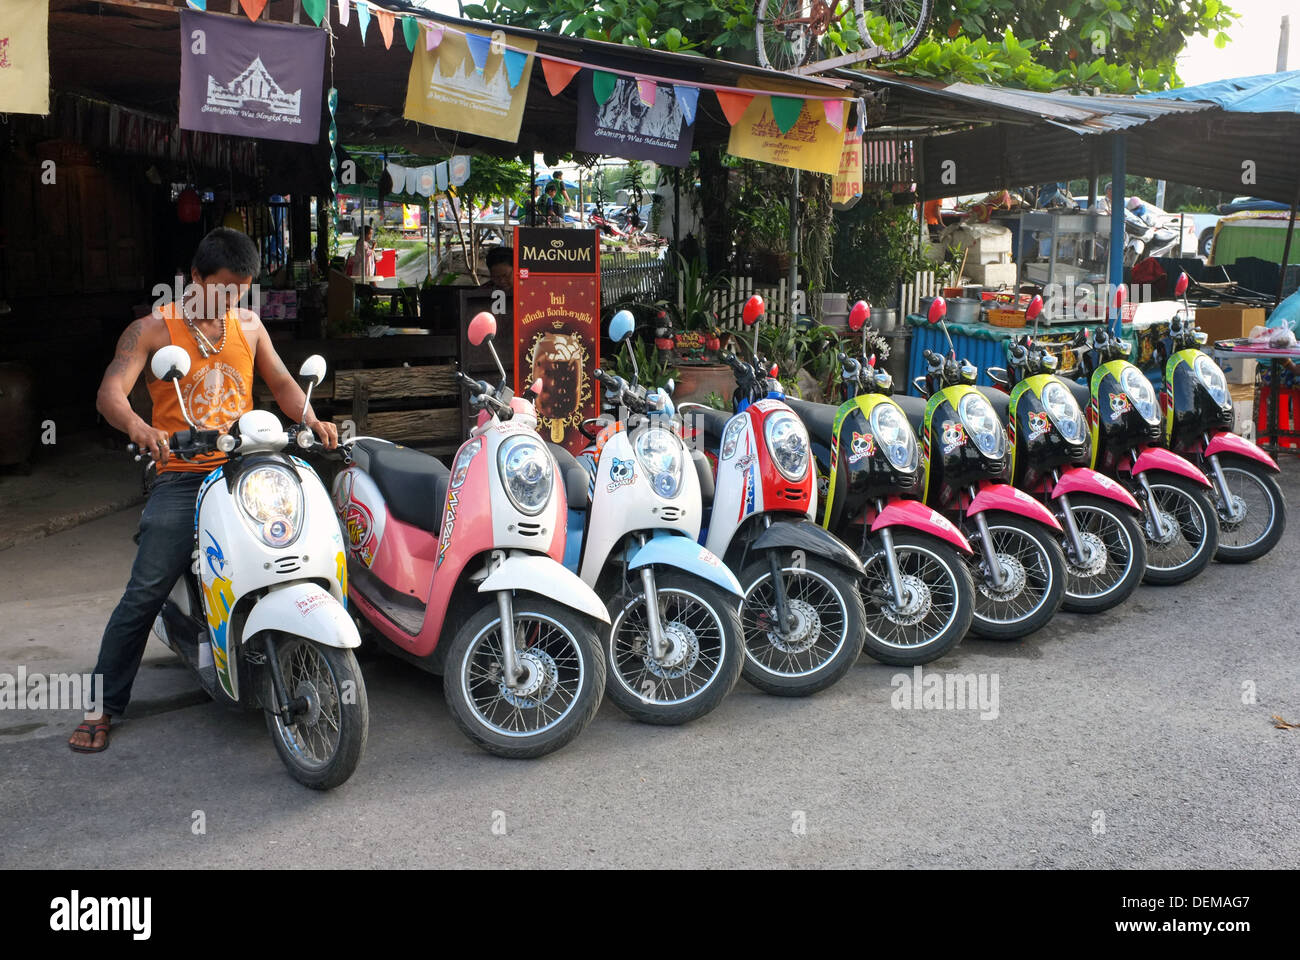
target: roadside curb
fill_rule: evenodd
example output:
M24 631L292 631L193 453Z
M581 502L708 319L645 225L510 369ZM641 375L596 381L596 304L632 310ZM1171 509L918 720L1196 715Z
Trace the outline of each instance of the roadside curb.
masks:
M142 492L71 513L67 513L23 527L0 538L0 552L45 538L125 509L142 504L146 498Z

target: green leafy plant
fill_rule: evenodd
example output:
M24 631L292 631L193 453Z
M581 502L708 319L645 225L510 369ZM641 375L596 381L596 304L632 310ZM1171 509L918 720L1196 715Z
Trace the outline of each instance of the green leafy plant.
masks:
M730 409L730 402L715 391L708 394L704 401L704 404L714 409L721 410L726 410Z
M656 305L669 313L674 329L687 332L716 330L718 321L714 308L716 294L727 289L723 273L708 274L698 259L688 260L680 254L675 254L675 264L674 275L681 298L681 303L674 301L661 301Z
M864 198L858 205L847 211L835 212L837 228L832 247L831 268L835 286L848 292L850 301L861 299L876 305L891 304L896 296L899 283L920 271L932 269L934 265L921 252L917 225L911 205L892 205L887 198Z
M667 360L663 358L653 344L636 335L621 344L607 368L630 382L633 376L633 365L628 353L635 357L639 378L638 382L650 389L664 386L669 379L677 379L680 371Z

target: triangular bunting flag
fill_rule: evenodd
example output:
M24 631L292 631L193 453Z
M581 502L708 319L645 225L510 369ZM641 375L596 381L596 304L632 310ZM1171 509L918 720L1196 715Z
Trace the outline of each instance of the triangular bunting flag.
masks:
M351 0L338 0L338 17L340 25L344 27L348 26L350 19L350 14Z
M408 51L414 53L419 36L419 21L412 17L407 17L402 20L403 35Z
M513 89L518 85L528 58L526 54L521 51L506 49L504 53L504 59L509 87Z
M327 11L328 4L328 0L303 0L303 8L311 19L315 25L319 26Z
M430 24L426 24L425 36L426 44L426 51L431 51L438 47L443 38L444 32L444 27L440 25Z
M381 10L376 10L375 14L386 49L391 48L393 36L394 22L394 15L389 12Z
M773 117L780 133L784 135L794 126L803 110L804 102L802 98L778 96L772 96L770 100Z
M357 0L356 5L359 27L364 45L367 31L371 18L371 13L369 4L363 0Z
M562 92L580 68L575 65L562 63L546 58L542 58L543 71L550 94L555 96Z
M657 85L655 81L651 80L637 79L639 97L646 106L652 106L656 103Z
M841 100L823 100L823 105L826 121L831 127L837 131L842 131L844 120L845 101Z
M614 92L618 78L615 74L599 70L593 70L593 91L597 103L602 105L607 102Z
M188 5L193 9L195 9L206 12L206 0L187 0Z
M470 33L466 33L465 38L477 72L482 74L485 69L491 46L491 38Z
M255 22L261 15L265 7L268 0L240 0L240 5L250 20Z
M694 87L674 85L674 90L678 104L687 125L693 125L695 116L699 93L699 89Z
M716 90L715 94L729 124L734 126L738 122L753 99L753 95L747 94Z

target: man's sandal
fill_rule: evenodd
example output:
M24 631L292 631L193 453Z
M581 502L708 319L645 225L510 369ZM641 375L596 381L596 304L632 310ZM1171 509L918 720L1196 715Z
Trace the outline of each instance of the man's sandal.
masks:
M95 721L83 721L74 731L74 735L80 731L89 734L91 746L77 746L69 741L69 746L72 751L82 753L96 753L106 750L110 741L110 722L105 719ZM105 740L101 746L94 746L95 739L101 730L105 733Z

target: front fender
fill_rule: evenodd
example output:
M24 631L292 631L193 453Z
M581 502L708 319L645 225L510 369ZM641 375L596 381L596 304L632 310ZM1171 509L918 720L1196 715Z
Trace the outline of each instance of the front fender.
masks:
M1208 488L1211 484L1204 474L1194 465L1184 458L1162 447L1146 447L1140 454L1132 469L1132 475L1137 476L1151 470L1159 470L1181 476Z
M1113 500L1126 506L1136 513L1140 513L1141 509L1136 499L1119 483L1099 472L1083 467L1071 467L1065 469L1051 493L1051 498L1056 499L1063 495L1078 493L1092 495Z
M772 523L752 544L753 550L776 549L800 550L826 559L849 570L859 577L865 576L865 570L859 557L837 537L807 519L794 520L781 520Z
M512 552L506 559L496 566L478 588L479 593L491 593L505 590L530 592L552 599L606 624L610 622L606 606L592 589L575 574L547 555Z
M966 512L969 517L988 510L999 510L1017 515L1046 525L1057 532L1061 531L1060 524L1047 508L1031 495L1008 484L986 483L978 492Z
M738 580L715 554L684 535L665 531L657 531L646 543L630 553L628 564L629 569L636 569L648 565L663 565L675 567L693 575L698 576L738 596L743 596L743 591Z
M1280 467L1273 458L1254 444L1239 435L1225 431L1214 435L1207 446L1204 455L1207 459L1217 455L1233 455L1255 460L1273 472L1280 472Z
M314 583L299 581L272 590L256 601L245 623L240 642L245 643L259 632L273 630L307 638L311 641L338 648L357 648L360 644L360 638L355 624L342 605L333 595Z
M956 526L940 513L930 508L920 501L896 499L889 502L872 523L872 532L891 526L906 526L950 543L965 553L973 552L967 539Z

